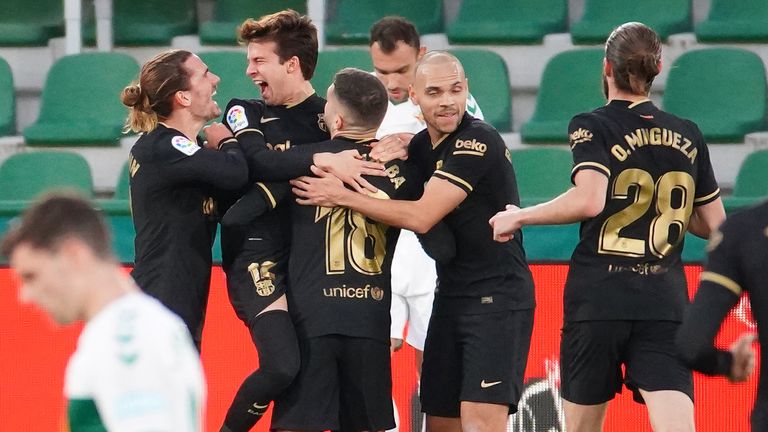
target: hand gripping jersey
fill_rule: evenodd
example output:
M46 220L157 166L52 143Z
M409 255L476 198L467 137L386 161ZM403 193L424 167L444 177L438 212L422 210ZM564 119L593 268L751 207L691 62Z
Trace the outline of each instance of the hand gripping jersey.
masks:
M86 324L79 338L76 351L68 363L65 382L65 395L67 399L69 427L71 432L109 431L114 432L149 431L164 432L202 432L202 413L205 406L205 382L199 357L182 322L155 300L141 293L124 295L108 305Z
M594 170L609 178L604 210L600 215L582 222L580 240L573 254L564 296L566 321L605 319L614 320L681 320L684 306L687 302L687 289L680 256L684 237L694 207L711 202L719 196L706 145L696 124L659 110L649 100L633 103L615 99L605 106L573 118L569 127L570 141L574 162L572 178L581 170Z
M522 234L518 232L512 241L503 244L493 241L489 219L508 204L519 204L519 196L509 151L497 131L484 122L465 114L457 129L439 142L432 143L426 129L416 135L410 145L411 157L418 166L422 183L432 176L448 181L467 192L467 198L443 219L450 229L456 241L456 256L449 264L436 266L439 282L433 313L488 313L503 310L525 309L534 308L533 283L522 245Z

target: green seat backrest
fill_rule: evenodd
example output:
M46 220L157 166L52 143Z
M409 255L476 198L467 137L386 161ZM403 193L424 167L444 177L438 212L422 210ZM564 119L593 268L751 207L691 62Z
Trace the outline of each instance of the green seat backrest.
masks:
M85 159L78 153L49 151L32 152L18 153L11 156L0 166L0 200L30 200L49 190L60 188L71 188L90 198L93 194L91 171Z
M15 134L15 91L12 72L9 65L4 59L0 58L0 136Z
M521 135L524 142L539 143L566 143L568 139L568 125L572 117L577 114L591 111L605 104L605 99L601 89L601 75L604 53L603 49L584 49L567 51L557 54L547 64L543 73L537 97L535 110L531 119L522 126Z
M370 27L378 20L388 15L402 15L413 23L420 34L439 33L443 31L443 0L389 0L385 1L377 0L337 0L334 8L328 8L328 15L326 19L326 42L333 44L368 44Z
M64 1L60 0L2 0L0 8L0 46L45 46L50 38L64 36L64 24L63 7Z
M664 41L671 34L691 31L692 23L691 0L585 0L583 18L571 26L572 42L582 44L603 44L613 29L626 22L637 21L644 23L656 31Z
M500 55L492 51L479 49L455 49L450 51L462 62L468 82L470 92L474 97L482 111L486 122L490 123L501 132L508 132L511 128L511 97L509 76L506 64Z
M707 141L716 142L742 142L745 134L762 129L765 125L766 107L766 75L763 63L757 55L747 50L730 48L712 48L687 52L679 57L670 69L663 100L663 107L668 112L693 121L698 125Z
M193 34L197 32L197 23L196 0L113 0L113 33L115 45L126 46L171 45L172 38L180 35ZM94 23L86 20L83 31L84 40L89 43L94 43ZM93 18L89 16L85 18Z
M129 185L130 181L129 174L129 166L127 160L123 165L115 188L114 199L124 200L128 200L130 195L129 190Z
M319 53L318 61L314 76L311 80L313 86L318 95L325 98L327 89L332 82L335 74L340 70L346 67L355 67L367 71L373 71L372 63L368 51L363 49L341 49L335 50L323 51Z
M708 18L696 25L695 30L698 40L706 42L768 42L768 3L764 0L711 0Z
M447 27L446 33L449 40L452 44L513 44L540 43L545 35L551 33L565 32L567 28L568 14L568 0L462 0L456 20Z
M222 78L217 87L217 92L214 98L223 111L226 107L227 103L234 98L245 99L253 99L261 97L259 89L245 73L247 64L246 55L244 51L216 51L212 52L204 52L198 54L212 72Z
M48 72L41 99L40 113L36 122L25 129L23 133L28 145L80 145L114 143L122 136L122 129L128 110L121 102L119 96L123 88L138 76L139 66L133 58L125 54L100 52L71 55L59 59Z
M761 150L749 154L740 167L737 176L732 195L735 197L752 197L757 198L764 197L768 197L768 150Z
M572 165L572 157L571 152L565 149L547 147L543 148L534 148L518 149L511 151L512 163L514 167L519 193L522 201L536 200L541 201L550 199L566 191L571 187L570 176Z
M238 27L245 19L250 18L258 19L262 16L286 9L292 9L303 15L307 14L307 0L217 0L213 6L213 21L201 23L200 28L200 39L203 44L233 44L237 43L236 32Z

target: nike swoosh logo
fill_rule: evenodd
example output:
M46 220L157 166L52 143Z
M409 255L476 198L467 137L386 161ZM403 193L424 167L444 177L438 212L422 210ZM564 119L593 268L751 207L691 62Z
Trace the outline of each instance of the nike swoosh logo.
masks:
M262 116L260 121L262 124L270 122L275 120L279 120L279 118L278 117L266 118Z
M482 380L480 385L482 389L483 388L488 388L499 384L503 381L487 382L484 380Z

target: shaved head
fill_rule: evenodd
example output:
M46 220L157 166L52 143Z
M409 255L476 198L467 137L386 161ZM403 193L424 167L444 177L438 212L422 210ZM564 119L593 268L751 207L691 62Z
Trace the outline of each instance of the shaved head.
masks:
M434 51L424 55L418 64L415 73L414 83L411 87L410 96L419 106L432 141L436 142L456 130L465 113L468 90L467 80L461 62L452 54L442 51Z
M416 76L421 75L428 74L430 70L438 68L450 68L460 75L462 79L465 77L463 66L459 60L453 55L445 51L433 51L424 55L417 64L416 71Z

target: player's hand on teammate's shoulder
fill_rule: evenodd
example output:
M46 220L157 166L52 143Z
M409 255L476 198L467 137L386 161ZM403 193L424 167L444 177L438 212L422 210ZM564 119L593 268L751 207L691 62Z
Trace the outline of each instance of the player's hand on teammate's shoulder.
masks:
M728 377L731 382L742 382L747 380L754 370L755 364L755 352L751 345L757 338L757 334L748 332L743 334L731 345L730 349L733 359L730 373Z
M365 175L374 176L386 176L384 169L384 165L378 162L366 160L357 150L347 150L337 153L316 153L313 158L314 165L324 172L329 173L351 187L357 192L364 193L366 189L374 194L379 190L362 177Z
M371 144L372 149L370 153L371 159L385 163L396 159L407 160L409 154L408 149L409 144L414 135L410 133L395 133L383 137L377 142Z
M315 176L304 176L291 180L292 191L297 197L297 203L304 205L314 205L324 207L334 207L340 204L340 201L345 193L354 193L345 188L341 180L334 175L319 168L314 165L310 169Z
M514 233L522 227L520 211L521 209L514 205L509 204L504 211L500 211L489 220L489 223L493 230L493 237L496 242L506 242L514 238Z
M205 138L205 147L214 150L218 149L221 142L233 136L231 132L224 124L218 122L214 122L209 125L204 127L203 131Z

